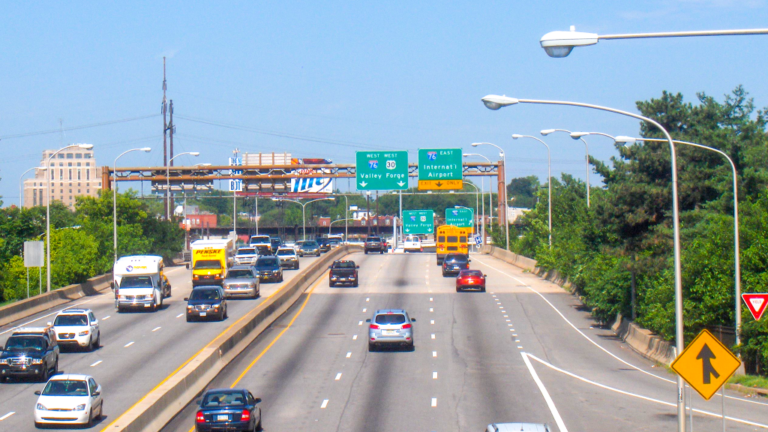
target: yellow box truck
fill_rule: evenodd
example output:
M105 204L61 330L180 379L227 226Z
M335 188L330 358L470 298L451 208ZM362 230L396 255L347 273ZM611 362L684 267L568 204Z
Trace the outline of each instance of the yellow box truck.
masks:
M192 282L193 286L208 285L221 285L226 275L228 259L232 252L233 248L233 243L231 239L219 239L215 240L199 240L191 243L192 255Z

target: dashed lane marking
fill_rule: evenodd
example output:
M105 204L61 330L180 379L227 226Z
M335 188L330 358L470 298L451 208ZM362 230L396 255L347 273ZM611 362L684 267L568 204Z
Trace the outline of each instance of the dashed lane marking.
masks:
M328 399L324 399L322 403L320 408L323 409L325 409L327 406L329 402L329 400Z
M90 365L90 367L94 367L102 363L102 360L100 360Z
M437 398L432 398L431 401L431 407L437 407Z
M361 326L362 326L363 322L364 321L359 321L358 325Z
M155 332L161 329L161 327L159 326L155 328L151 331L154 332Z
M128 344L124 345L125 348L129 347L134 344L134 341L129 342Z
M432 354L433 358L437 357L437 351L433 351Z
M362 312L363 310L363 312L367 312L367 308L363 308Z
M346 358L350 358L352 354L353 353L349 352L346 354Z
M434 341L435 337L435 334L433 334L435 333L431 334L431 339L433 339Z
M516 347L519 349L523 349L523 347L519 345Z
M432 325L434 325L435 321L433 320L431 320L430 323Z
M438 372L435 371L434 373L433 371L432 378L436 380L437 378L438 380Z
M184 314L183 313L178 315L177 314L176 318L179 318L183 316Z
M0 421L2 421L10 417L16 413L14 412L10 412L4 415L5 416L0 417Z
M111 316L110 317L109 315L104 317L103 316L102 321L109 319Z
M433 308L429 308L429 312L434 312L434 309Z
M335 376L335 381L339 381L341 379L342 375L342 373L337 373L336 378Z
M364 301L369 302L369 298L365 298L367 299Z
M357 337L357 335L353 335L353 339L352 337L353 340L357 340L358 335Z
M433 302L433 298L431 296L429 299L430 302Z

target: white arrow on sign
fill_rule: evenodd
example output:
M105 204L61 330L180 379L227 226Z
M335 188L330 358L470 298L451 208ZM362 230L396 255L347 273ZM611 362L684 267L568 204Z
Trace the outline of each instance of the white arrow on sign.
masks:
M364 182L362 182L359 184L363 187L366 187L368 183Z
M402 187L403 185L404 187L405 183L401 181L397 183L398 185Z

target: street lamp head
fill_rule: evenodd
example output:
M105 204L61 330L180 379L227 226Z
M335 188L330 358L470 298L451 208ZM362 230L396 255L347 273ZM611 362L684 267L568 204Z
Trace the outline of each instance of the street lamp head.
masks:
M517 134L513 134L512 137L514 139L524 138L523 137L523 135Z
M617 143L624 144L635 144L637 140L637 138L625 136L618 136L613 140Z
M599 35L592 33L576 32L573 25L569 31L554 31L546 34L541 38L540 43L542 47L549 56L555 58L562 58L568 56L575 46L584 46L593 45L597 43L599 39Z
M151 147L143 147L145 148L141 148L141 151L147 152L151 152Z
M573 132L571 133L570 134L571 138L575 140L582 138L582 137L590 135L590 133L588 132Z
M487 95L481 99L487 108L493 110L497 110L504 106L513 105L519 103L517 99L505 96L493 95Z
M189 152L189 154L196 157L199 156L200 153L198 152Z
M95 146L92 144L77 144L77 148L78 147L82 149L89 150L93 148Z
M555 132L555 130L553 129L544 129L546 130L541 130L540 133L541 135L546 136L550 134Z

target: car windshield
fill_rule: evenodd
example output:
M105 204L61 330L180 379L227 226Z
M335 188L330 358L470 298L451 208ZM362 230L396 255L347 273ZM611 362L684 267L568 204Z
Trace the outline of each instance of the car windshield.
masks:
M334 245L336 245L340 244L340 240L335 240L336 239L332 240L329 240L329 244Z
M126 276L121 279L120 286L122 288L153 288L152 278L149 276Z
M193 290L189 298L191 300L219 300L221 297L217 289L193 289Z
M334 263L334 268L345 269L354 269L356 266L354 262L349 261L347 262L338 262Z
M252 278L253 276L252 272L250 270L240 269L238 270L230 270L227 274L227 278Z
M42 351L44 346L44 341L42 337L28 336L14 336L7 340L5 349L9 351L18 350L29 350Z
M480 277L482 276L482 272L478 270L463 270L465 271L461 271L460 276L465 276Z
M406 322L404 314L383 314L381 315L377 315L375 319L375 324L382 324L386 325L391 324L402 324Z
M200 260L195 262L194 269L221 269L221 265L220 261L216 260Z
M293 255L295 255L295 251L291 249L289 250L282 249L284 250L278 250L277 253L278 256Z
M87 315L61 315L56 317L54 324L56 326L84 326L88 325Z
M313 241L312 242L308 241L302 244L303 249L304 248L316 248L318 247L318 243Z
M250 242L252 244L266 243L270 243L271 245L271 239L267 236L255 236L251 237Z
M468 257L464 255L450 255L445 258L446 263L447 262L458 263L464 263L468 262Z
M238 250L237 255L256 255L257 253L255 249L251 248L244 248Z
M381 239L376 237L372 237L367 239L367 242L381 242Z
M201 407L205 408L214 407L238 405L245 405L246 401L245 395L239 391L217 391L206 394L201 403Z
M48 396L88 396L88 389L87 382L83 380L50 380L41 394L43 395Z
M279 264L277 258L269 257L265 257L263 258L259 258L256 263L256 266L261 267L275 267Z

